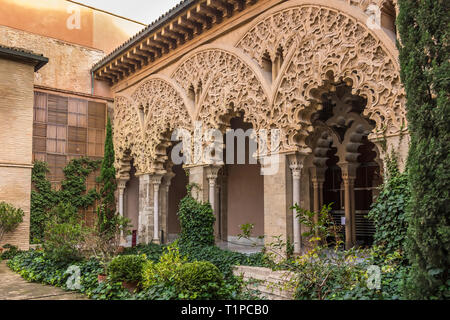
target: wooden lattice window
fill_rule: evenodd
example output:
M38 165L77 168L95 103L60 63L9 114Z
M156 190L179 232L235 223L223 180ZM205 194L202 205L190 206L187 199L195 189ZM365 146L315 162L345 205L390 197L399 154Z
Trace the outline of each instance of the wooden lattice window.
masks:
M60 155L55 155L48 154L47 159L49 171L48 177L50 181L62 181L64 177L63 169L65 168L66 164L66 156Z
M106 120L106 105L103 103L101 103L89 101L88 106L88 127L91 128L103 129L105 128Z
M43 123L47 122L47 94L39 92L35 92L34 97L34 116L33 118L34 122L39 122Z
M81 128L68 126L68 152L69 154L73 154L86 155L87 135L87 129L85 128Z
M48 123L51 124L63 125L67 125L68 121L68 97L63 97L52 95L48 95Z
M85 128L87 127L87 116L88 102L84 100L69 98L68 103L68 124L69 126Z
M66 153L67 130L67 126L61 126L47 124L47 152L50 153L58 153L62 154Z
M88 131L88 156L91 157L103 157L104 149L105 129L93 129L89 128Z

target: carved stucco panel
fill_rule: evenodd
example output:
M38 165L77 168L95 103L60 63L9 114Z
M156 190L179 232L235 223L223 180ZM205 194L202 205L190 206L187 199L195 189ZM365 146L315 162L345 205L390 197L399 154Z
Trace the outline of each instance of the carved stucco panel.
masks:
M305 147L305 138L311 133L310 116L320 108L320 92L332 89L335 82L346 81L352 84L353 94L365 97L368 101L364 114L376 123L374 133L397 134L406 128L405 105L404 91L400 79L398 65L394 58L389 55L383 46L364 25L352 18L331 9L308 5L309 6L294 7L275 13L258 23L238 42L237 47L241 49L262 67L262 60L265 53L273 57L277 49L281 48L288 59L282 69L283 73L276 84L273 107L273 112L279 115L278 124L283 130L282 136L284 140L283 145L293 149Z

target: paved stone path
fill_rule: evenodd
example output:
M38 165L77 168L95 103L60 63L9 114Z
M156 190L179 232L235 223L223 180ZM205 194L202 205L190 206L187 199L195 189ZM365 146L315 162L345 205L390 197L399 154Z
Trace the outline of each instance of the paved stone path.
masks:
M0 300L87 300L87 298L80 294L67 292L59 288L35 283L30 283L25 280L19 275L10 270L6 265L6 261L0 261Z

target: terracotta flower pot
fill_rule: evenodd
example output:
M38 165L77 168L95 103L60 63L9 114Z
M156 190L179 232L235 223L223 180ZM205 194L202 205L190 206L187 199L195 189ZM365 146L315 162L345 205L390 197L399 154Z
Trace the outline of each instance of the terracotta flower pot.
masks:
M98 283L101 283L106 281L107 277L107 275L101 274L99 274L98 277Z
M138 288L138 283L136 282L131 282L123 281L122 284L122 286L126 289L131 293L134 293Z

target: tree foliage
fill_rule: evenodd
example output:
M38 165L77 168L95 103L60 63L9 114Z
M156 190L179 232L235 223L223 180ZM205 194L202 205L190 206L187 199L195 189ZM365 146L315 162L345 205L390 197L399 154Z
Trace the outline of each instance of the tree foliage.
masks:
M4 202L0 202L0 242L5 234L12 232L16 229L23 220L24 214L23 210L19 208L16 208L9 204Z
M117 190L116 171L114 166L115 156L113 141L111 121L108 117L106 132L106 137L105 142L104 157L102 162L100 175L97 181L101 184L100 195L101 201L98 210L98 217L100 232L103 232L111 227L116 216L116 212L115 191Z
M449 268L450 248L449 200L450 196L450 98L449 94L450 82L450 53L449 46L450 24L450 2L446 0L399 0L398 28L401 40L399 44L401 69L401 77L406 90L407 100L407 115L411 141L408 163L411 189L411 200L409 208L408 255L413 268L410 277L410 297L421 299L437 298L441 299L450 296Z

